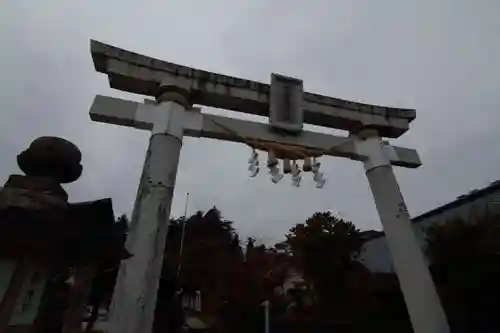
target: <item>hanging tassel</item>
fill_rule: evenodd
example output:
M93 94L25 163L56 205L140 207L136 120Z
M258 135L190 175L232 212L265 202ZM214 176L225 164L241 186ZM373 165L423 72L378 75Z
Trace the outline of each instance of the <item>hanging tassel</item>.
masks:
M254 163L257 159L258 161L258 154L255 149L253 149L250 157L248 161L249 165L250 163Z
M253 168L249 168L250 173L250 177L256 177L260 170L259 166L258 165L254 165L254 166L251 167Z
M296 161L293 161L291 168L292 178L292 185L299 188L302 177L300 174L301 172L300 168Z
M292 185L296 187L299 187L302 179L302 176L299 174L294 174L296 175L292 175Z
M272 182L276 184L277 183L281 180L284 176L280 171L278 167L276 165L269 168L270 170L271 178Z
M326 178L325 180L324 175L322 172L315 172L314 175L313 179L316 183L316 187L319 188L323 188L326 182Z
M291 171L292 175L296 175L300 174L300 169L296 161L294 160L292 163L291 167Z
M318 161L317 161L316 157L313 157L312 161L312 165L311 170L313 173L317 173L319 170L321 163Z
M321 172L316 172L315 174L314 172L313 180L316 182L321 181L323 178L323 173Z
M316 183L316 187L319 188L323 188L326 182L326 179L323 178L322 180Z
M254 148L254 150L252 152L251 156L248 161L248 171L250 171L250 177L254 177L258 174L260 169L259 166L258 154L257 153Z

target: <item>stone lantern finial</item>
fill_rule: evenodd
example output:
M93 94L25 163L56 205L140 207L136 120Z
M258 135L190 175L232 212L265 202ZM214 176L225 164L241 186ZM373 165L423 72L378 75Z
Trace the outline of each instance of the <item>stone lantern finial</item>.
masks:
M36 139L30 144L29 148L20 153L17 157L18 167L28 176L44 177L53 179L61 183L70 183L75 181L81 176L82 170L81 160L82 156L80 151L77 146L70 142L61 138L55 137L41 137Z

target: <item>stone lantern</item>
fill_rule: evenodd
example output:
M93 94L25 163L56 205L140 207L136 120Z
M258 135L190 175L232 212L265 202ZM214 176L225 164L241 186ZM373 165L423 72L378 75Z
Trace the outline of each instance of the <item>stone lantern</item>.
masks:
M0 192L0 332L44 332L55 329L67 333L81 331L86 302L93 280L100 270L118 266L121 260L130 256L123 246L125 238L124 230L115 223L111 198L77 203L68 203L68 195L61 184L74 182L80 177L82 170L80 150L71 142L55 137L40 137L32 142L29 148L17 155L17 162L24 175L11 175ZM62 296L66 305L58 311L49 309L54 306L57 293L61 293L61 286L56 286L63 272L68 272L72 282L66 286Z

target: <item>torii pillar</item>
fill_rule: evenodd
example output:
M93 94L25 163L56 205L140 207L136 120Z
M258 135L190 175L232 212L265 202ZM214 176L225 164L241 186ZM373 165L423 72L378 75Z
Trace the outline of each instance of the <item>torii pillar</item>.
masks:
M151 333L171 205L183 135L241 142L247 140L296 146L319 151L323 154L363 161L366 173L386 236L400 284L415 333L449 333L448 324L424 257L412 228L410 218L393 171L392 165L415 168L421 164L417 151L389 145L382 137L398 137L408 130L409 124L415 117L415 111L362 104L304 92L300 80L285 78L285 85L277 84L272 85L211 73L151 58L91 40L91 51L96 70L108 75L111 87L125 91L156 97L156 102L139 103L97 95L90 111L91 120L152 131L139 187L126 246L134 257L122 263L115 288L110 316L110 333ZM192 107L193 103L270 117L270 125L206 114ZM348 137L341 137L302 130L302 122L311 124L347 130L352 134ZM304 113L282 114L272 112L276 105L287 112L288 108L303 109ZM276 132L273 122L279 122L281 115L288 133Z
M120 267L111 307L110 332L151 332L156 304L156 295L158 290L163 261L163 256L177 171L183 136L183 121L185 110L191 108L186 98L187 93L166 84L159 87L157 99L157 104L153 106L151 134L139 186L126 245L134 256Z

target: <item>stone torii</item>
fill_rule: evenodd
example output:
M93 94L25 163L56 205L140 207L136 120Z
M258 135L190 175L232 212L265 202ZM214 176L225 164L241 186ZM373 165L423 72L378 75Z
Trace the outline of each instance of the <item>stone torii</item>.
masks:
M90 110L91 120L152 131L133 212L126 247L133 257L121 263L111 307L109 333L128 333L151 332L170 212L183 136L201 137L237 142L256 142L298 147L325 155L342 157L363 162L374 199L385 233L413 327L416 333L449 333L447 321L421 249L414 234L408 212L393 171L392 166L415 168L421 164L418 154L415 150L389 145L382 137L397 138L409 129L409 124L415 117L415 110L391 108L346 101L330 97L304 92L300 80L273 74L271 85L208 72L155 59L92 40L91 51L95 69L108 75L110 87L124 91L155 97L155 101L147 100L142 103L97 95ZM269 125L202 113L192 105L203 105L269 117ZM302 130L302 123L346 130L351 134L347 137L343 137Z

